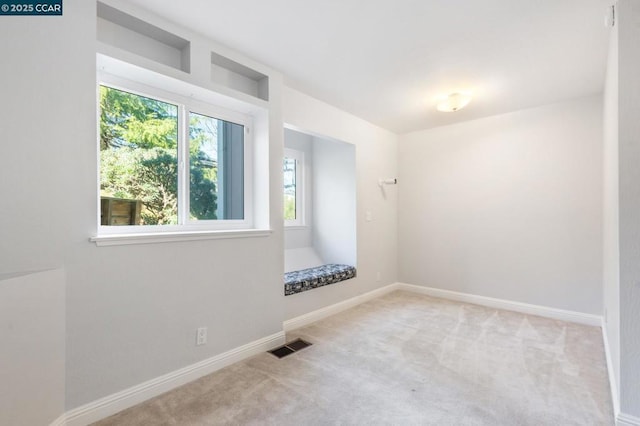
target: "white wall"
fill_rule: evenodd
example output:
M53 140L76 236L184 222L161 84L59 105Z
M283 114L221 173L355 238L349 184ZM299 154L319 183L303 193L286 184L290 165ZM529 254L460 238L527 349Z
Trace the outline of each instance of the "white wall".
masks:
M313 233L314 247L325 263L347 264L357 267L356 226L356 158L355 145L314 137L313 142L314 161L315 165L313 173L313 201L315 214Z
M404 135L399 143L399 260L400 280L409 283L593 314L601 314L602 240L602 101L600 97L591 97L564 103L545 106Z
M84 226L96 221L95 181L96 177L95 72L95 2L79 0L65 1L63 16L4 16L0 28L0 94L0 125L2 136L2 152L0 166L0 276L15 276L11 280L0 282L1 315L0 340L3 346L2 369L6 372L0 380L3 394L9 391L11 398L0 397L3 403L10 403L11 407L0 406L0 424L47 424L63 413L65 401L65 333L65 278L58 272L34 274L33 271L60 271L78 261L71 256L71 248L76 245L87 247L90 230ZM77 277L76 286L92 282L93 272ZM74 342L68 347L73 350L79 345ZM5 422L6 416L14 416Z
M600 224L601 100L593 98L538 108L404 136L400 149L400 185L378 188L377 179L398 176L398 136L283 85L277 72L270 75L269 143L264 145L270 168L269 191L262 191L268 202L271 237L108 247L97 247L87 239L96 233L97 187L95 100L95 2L80 0L66 0L63 17L5 17L0 28L0 94L0 126L5 143L0 161L0 193L7 202L0 203L0 276L29 277L31 272L48 269L65 270L64 277L28 280L15 289L39 298L51 320L47 334L56 350L39 361L50 370L52 390L66 382L65 407L71 409L281 330L282 321L398 281L397 252L401 252L403 281L591 313L600 313L601 239ZM284 240L282 220L282 172L283 121L309 134L354 144L356 152L356 178L357 278L284 298L282 279ZM637 415L638 351L638 288L634 266L627 263L621 294L621 388L623 408ZM623 242L623 252L633 254L638 201L634 187L637 159L634 141L637 105L635 90L619 101L630 113L621 117L621 140L629 160L620 166L625 215L619 226L631 237ZM193 75L206 80L210 75L209 42L146 12L139 15L192 41ZM7 297L15 324L31 324L33 297ZM13 377L28 373L28 367L15 358L28 348L18 343L6 367ZM48 422L62 406L60 391L41 401ZM66 377L60 378L61 315L66 312ZM195 327L209 327L209 345L195 347ZM622 80L635 89L636 62ZM634 35L625 34L624 48L630 52ZM0 340L8 342L12 334L1 331ZM66 285L66 301L57 299ZM373 220L364 220L368 210ZM401 226L398 250L398 222Z
M357 257L358 277L344 282L285 297L285 318L289 319L397 281L397 212L396 208L397 196L397 187L388 188L385 196L377 185L378 178L396 177L397 171L397 136L389 132L293 89L284 87L283 106L284 121L297 130L325 139L332 139L355 145L356 157L356 198ZM372 222L365 221L365 213L368 209L372 214ZM314 151L314 165L317 159ZM379 271L381 279L376 280Z
M76 180L89 181L91 185L78 189L73 181L62 182L78 198L73 229L76 242L68 254L68 301L67 409L75 407L281 331L283 318L282 285L283 246L282 223L282 156L283 136L280 96L281 77L275 72L270 77L269 136L253 143L262 151L256 158L269 157L270 185L255 191L268 195L270 227L275 232L269 237L213 240L107 247L97 247L87 239L96 233L96 190L95 129L86 137L59 142L73 145L89 145L91 149L72 158L74 163L83 163L84 169L77 173ZM122 10L191 41L192 76L206 81L209 77L212 42L121 1ZM208 327L208 344L195 347L196 327ZM96 101L92 98L84 107L93 112ZM94 29L85 37L95 37ZM89 78L95 79L92 69Z
M64 412L65 388L65 292L64 273L61 269L43 272L22 274L9 278L0 277L0 425L22 426L50 424Z
M65 267L66 277L66 409L73 408L277 332L282 330L283 313L282 153L281 77L276 72L271 76L269 119L271 123L269 143L258 141L270 163L271 174L268 195L272 233L270 237L105 247L98 247L88 241L97 231L96 103L96 4L90 0L67 0L63 17L5 17L0 27L1 43L0 86L0 126L4 140L0 171L0 194L9 202L0 204L0 274ZM210 72L210 42L144 12L139 15L192 41L193 74L208 80ZM195 329L208 326L208 345L195 347ZM27 300L16 306L16 311L28 315ZM122 2L130 13L136 9Z
M619 27L618 32L618 85L618 136L619 150L618 154L619 174L619 233L620 277L619 286L620 308L620 411L628 415L635 416L636 421L640 421L640 219L640 78L640 55L638 51L638 41L640 37L640 2L633 0L621 0L618 4Z
M614 391L614 405L619 405L618 401L620 377L620 325L619 258L619 233L618 160L618 25L611 29L604 94L603 183L603 297L605 328L610 360L612 369L608 372L613 375ZM613 407L618 410L619 406Z
M0 204L0 274L17 273L60 268L64 261L64 252L75 217L76 187L91 186L95 169L95 94L95 3L72 0L64 5L64 16L4 16L0 28L0 36L3 41L0 45L0 91L2 98L0 105L0 127L2 131L2 154L0 158L0 190L3 200ZM89 183L79 181L78 176L89 175ZM81 161L92 155L91 161ZM66 182L74 182L70 188Z
M270 75L270 136L265 154L269 156L270 175L269 218L273 232L272 237L105 247L97 247L88 239L96 234L97 202L95 51L96 14L94 1L68 0L62 18L7 18L0 29L4 42L0 48L2 97L0 120L5 139L0 182L1 194L12 203L1 203L0 275L21 274L35 270L64 268L66 275L66 410L74 408L282 330L283 316L290 318L396 281L396 195L392 189L384 199L376 184L378 178L396 175L396 136L316 100L288 89L282 100L281 79L276 72ZM373 212L374 222L364 222L363 214L358 214L358 279L290 297L285 310L282 277L283 254L282 191L283 103L287 109L287 122L311 133L356 144L358 206ZM204 79L210 74L199 65L209 64L208 41L124 2L111 1L127 11L192 41L192 76ZM208 326L209 345L195 347L195 328ZM28 315L27 305L16 304L16 311Z

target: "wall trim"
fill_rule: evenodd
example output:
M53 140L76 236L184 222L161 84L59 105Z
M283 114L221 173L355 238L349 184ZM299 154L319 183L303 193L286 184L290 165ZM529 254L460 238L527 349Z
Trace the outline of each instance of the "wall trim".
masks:
M448 290L397 282L363 294L285 321L282 326L285 332L297 329L365 302L382 296L396 290L400 290L427 295L434 297L463 302L539 316L592 326L602 327L603 318L601 316L524 303Z
M382 296L398 289L398 283L394 283L337 303L290 319L283 322L283 328L285 332L288 332L312 323L343 311L368 301Z
M640 418L624 413L620 412L620 402L618 389L616 379L614 372L613 361L611 354L607 331L607 326L603 317L602 324L602 328L604 347L607 365L613 409L614 410L615 426L640 426Z
M495 308L507 310L534 315L581 324L600 327L602 324L602 318L601 316L571 311L507 300L435 288L403 283L397 283L398 289L427 295L435 297L480 305Z
M640 426L640 418L623 413L618 413L616 417L616 426Z
M616 379L614 371L614 367L613 360L611 357L610 345L608 340L607 325L605 320L603 316L601 327L602 329L603 341L608 373L613 409L615 418L620 412L620 408L618 391Z
M63 414L62 415L53 421L49 426L64 426L67 424L66 421L66 416L67 415Z
M232 364L255 355L272 349L285 343L285 335L283 331L257 340L223 353L166 374L68 411L65 415L62 423L57 419L55 426L65 425L70 426L84 426L102 419L161 394Z
M284 321L282 331L180 369L166 374L68 411L49 426L84 426L103 419L109 416L232 364L247 358L274 348L285 343L285 333L307 325L397 290L401 290L430 296L545 317L588 325L604 327L603 320L600 316L517 302L435 288L396 282L306 314ZM640 426L640 419L623 413L618 413L616 407L617 395L615 395L616 426ZM610 359L606 334L603 330L608 369L611 371Z

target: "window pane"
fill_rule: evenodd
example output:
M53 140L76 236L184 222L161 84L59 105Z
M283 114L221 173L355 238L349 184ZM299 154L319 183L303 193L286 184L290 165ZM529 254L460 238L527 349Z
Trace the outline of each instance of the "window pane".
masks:
M296 160L292 158L285 158L283 167L284 175L284 220L296 220Z
M157 225L176 224L178 219L177 177L178 109L175 105L100 85L100 173L101 225Z
M196 113L190 113L189 145L190 169L189 183L190 187L189 207L191 220L244 220L244 126Z

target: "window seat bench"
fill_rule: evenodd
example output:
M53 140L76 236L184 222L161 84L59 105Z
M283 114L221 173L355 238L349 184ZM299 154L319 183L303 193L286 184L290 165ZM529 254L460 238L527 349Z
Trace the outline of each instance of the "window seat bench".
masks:
M316 267L296 271L286 272L284 276L285 296L291 295L313 289L319 287L336 283L356 277L356 268L352 266L340 264L327 264Z

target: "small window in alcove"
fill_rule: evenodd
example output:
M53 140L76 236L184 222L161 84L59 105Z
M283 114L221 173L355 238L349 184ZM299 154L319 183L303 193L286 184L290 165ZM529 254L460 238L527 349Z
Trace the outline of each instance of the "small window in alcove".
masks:
M304 221L303 201L304 195L304 169L304 152L286 148L283 162L284 200L284 216L285 226L304 226Z

